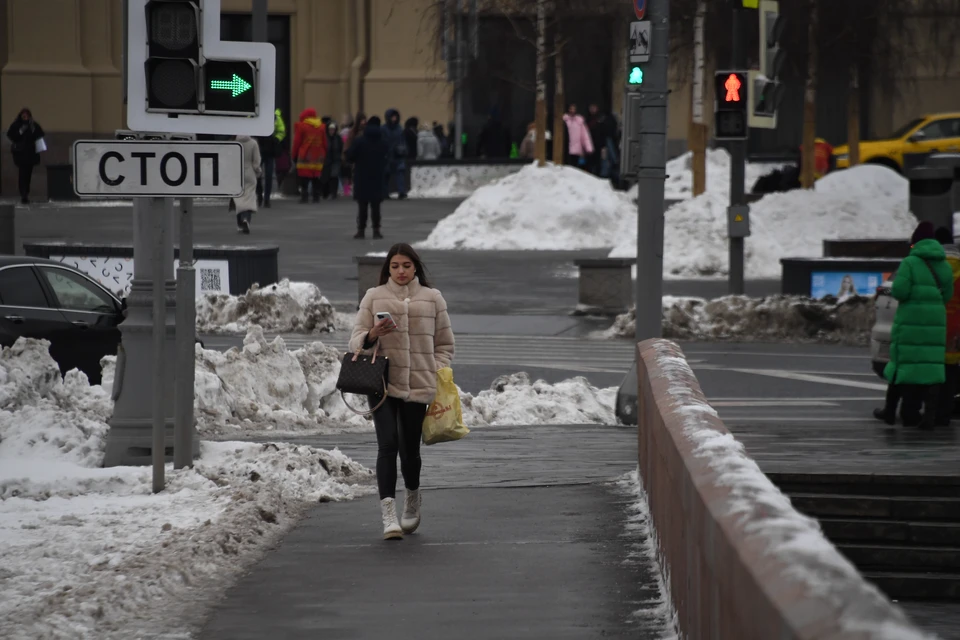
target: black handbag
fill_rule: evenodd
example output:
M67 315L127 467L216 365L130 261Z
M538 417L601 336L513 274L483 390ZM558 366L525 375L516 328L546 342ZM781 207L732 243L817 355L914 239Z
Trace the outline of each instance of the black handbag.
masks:
M355 413L362 416L368 416L372 414L383 405L387 397L387 381L389 362L389 358L385 356L378 357L379 346L379 340L371 357L358 353L347 353L342 357L341 368L336 387L340 392L346 406ZM382 396L379 403L367 412L362 412L352 408L343 395L346 393L370 396Z

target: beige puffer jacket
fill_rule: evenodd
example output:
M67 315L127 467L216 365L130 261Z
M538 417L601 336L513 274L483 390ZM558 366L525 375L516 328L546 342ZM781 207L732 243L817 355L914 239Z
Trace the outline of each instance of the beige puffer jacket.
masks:
M366 336L375 323L375 313L389 312L398 328L393 333L380 337L380 353L389 357L388 378L388 396L430 405L436 395L438 370L450 366L454 355L454 337L445 301L438 290L421 286L417 277L409 285L401 286L389 279L387 284L368 290L361 302L349 347L351 352L372 353L373 349L363 349Z

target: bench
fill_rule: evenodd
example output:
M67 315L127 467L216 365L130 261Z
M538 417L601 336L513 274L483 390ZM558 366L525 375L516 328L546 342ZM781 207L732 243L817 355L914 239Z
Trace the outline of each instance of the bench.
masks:
M633 304L633 291L632 268L636 260L629 258L576 259L574 263L579 269L579 291L577 315L616 315L626 312Z

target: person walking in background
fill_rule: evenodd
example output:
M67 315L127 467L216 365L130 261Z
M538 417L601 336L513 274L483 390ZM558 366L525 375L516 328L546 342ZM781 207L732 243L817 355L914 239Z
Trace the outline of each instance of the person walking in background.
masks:
M327 125L328 132L326 158L322 171L321 180L321 186L323 199L336 199L338 195L340 175L342 163L344 145L343 140L340 136L338 126L334 121Z
M523 159L531 160L535 157L536 135L536 122L530 122L527 127L527 131L521 143L519 150L519 157Z
M354 165L354 198L358 201L357 232L354 239L364 239L368 216L372 212L373 239L381 239L381 203L385 198L387 186L383 177L387 170L389 145L384 139L380 119L373 116L366 125L362 136L357 137L346 153L346 159Z
M355 122L352 116L345 114L342 121L340 135L344 151L349 148L352 142L354 125ZM345 156L342 156L340 179L343 195L351 197L352 175L352 166L346 161Z
M389 359L386 401L373 413L378 449L376 469L384 539L400 539L405 534L413 533L420 526L422 499L420 485L422 463L420 452L423 424L427 410L437 394L437 371L451 365L455 351L455 339L445 300L439 291L432 288L423 264L416 251L407 244L396 244L389 250L380 275L379 286L368 290L360 304L349 347L351 352L372 354L376 351ZM396 509L397 455L405 487L404 509L398 522ZM382 396L368 398L371 409L383 400ZM377 313L390 314L378 320Z
M588 168L590 172L599 177L610 178L612 161L615 154L616 121L612 116L600 110L597 104L591 104L589 108L589 116L588 127L594 151L588 156Z
M408 155L404 132L400 125L400 112L395 109L390 109L385 113L386 121L382 127L382 139L387 145L387 167L383 179L385 183L385 198L389 199L391 181L395 184L400 200L407 198L407 191L405 183L406 159Z
M956 285L960 277L960 248L954 242L953 234L946 228L941 227L936 230L936 239L943 245L946 261L952 270L954 287L952 297L946 302L947 334L945 364L945 381L940 390L935 422L936 426L949 426L953 416L955 399L960 387L960 288Z
M445 135L443 127L440 123L433 121L433 133L439 145L440 151L440 157L443 158L449 157L449 141L447 136Z
M568 113L563 116L568 136L568 149L569 157L568 164L586 169L587 157L595 151L590 134L582 116L578 114L576 104L571 104L568 109Z
M440 158L441 154L441 146L436 136L428 125L424 124L420 128L417 138L417 158L420 160L436 160Z
M18 186L22 204L29 204L29 198L34 167L40 163L40 151L45 150L44 133L43 129L34 119L29 108L23 108L8 129L7 136L12 143L11 150L14 162L18 169Z
M321 193L320 184L320 178L326 156L327 142L327 135L326 130L313 108L308 108L301 112L299 122L295 124L292 156L296 163L297 172L300 191L300 203L307 203L311 189L314 202L319 202Z
M354 184L355 178L354 174L355 170L354 164L347 158L346 151L350 149L358 138L362 136L367 124L367 119L364 113L358 112L355 118L353 118L351 127L344 132L344 152L343 167L341 173L344 184L344 195L349 196L353 196L355 200Z
M282 151L282 143L286 136L286 128L280 109L275 109L274 130L271 135L257 138L263 163L262 179L258 182L257 191L257 202L267 208L271 208L271 199L274 177L276 169L276 160Z
M257 210L256 184L258 180L262 175L262 160L258 142L249 136L239 135L234 138L242 145L244 156L244 189L242 195L231 200L232 208L236 210L236 218L238 231L249 235L253 215Z
M405 146L408 152L407 159L411 161L418 159L418 138L419 120L415 117L411 117L405 122L404 131L404 140Z
M480 157L500 159L509 157L511 143L509 134L501 120L500 113L498 107L492 107L488 119L484 125L478 138L477 153Z
M932 429L935 423L940 387L944 384L947 334L947 317L946 304L953 296L953 271L947 262L944 248L935 238L935 229L931 223L924 221L918 225L911 239L910 255L901 262L894 279L891 292L898 304L891 332L890 359L883 374L889 383L885 406L874 411L874 416L888 424L895 424L897 403L902 396L903 405L901 411L905 426L918 426L922 429Z

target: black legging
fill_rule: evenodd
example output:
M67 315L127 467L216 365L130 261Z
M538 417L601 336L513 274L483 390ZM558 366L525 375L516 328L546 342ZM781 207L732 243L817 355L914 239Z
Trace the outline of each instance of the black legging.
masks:
M406 489L419 489L421 468L420 445L422 434L422 425L429 405L404 401L397 398L390 397L373 415L378 443L378 453L376 471L380 499L395 497L397 478L397 457L399 452L401 471ZM369 397L371 408L379 402L379 398Z
M18 186L20 195L22 200L28 200L31 188L31 180L34 167L32 163L22 163L18 165Z
M372 214L372 225L374 229L380 229L381 225L381 201L376 201L358 200L358 212L357 225L359 230L365 230L368 218L368 212Z

